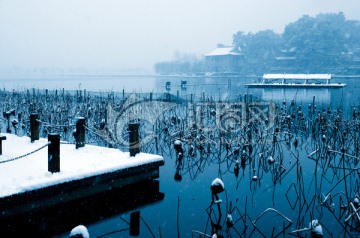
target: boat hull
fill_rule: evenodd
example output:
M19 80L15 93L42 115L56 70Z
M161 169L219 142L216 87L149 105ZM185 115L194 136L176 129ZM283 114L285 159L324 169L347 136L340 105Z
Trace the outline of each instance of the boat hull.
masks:
M254 83L252 84L245 84L246 87L253 88L339 88L344 87L347 85L345 84L304 84L268 84L258 83Z

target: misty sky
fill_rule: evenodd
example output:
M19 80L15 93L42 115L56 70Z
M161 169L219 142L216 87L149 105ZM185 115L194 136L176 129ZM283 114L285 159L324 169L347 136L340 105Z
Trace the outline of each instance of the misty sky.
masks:
M218 43L229 45L232 43L232 35L238 31L253 32L269 29L281 34L287 24L295 21L304 14L315 16L319 13L338 12L342 11L348 20L360 20L360 0L354 0L176 0L22 0L0 0L0 68L19 67L27 68L40 67L100 69L124 69L141 68L152 71L155 62L173 59L176 52L200 55L207 53L214 49Z

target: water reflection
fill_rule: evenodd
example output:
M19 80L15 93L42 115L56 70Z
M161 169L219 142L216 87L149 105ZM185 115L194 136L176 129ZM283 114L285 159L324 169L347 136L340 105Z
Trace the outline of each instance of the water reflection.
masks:
M260 117L268 114L250 114L234 116L234 109L229 107L224 111L220 111L221 102L207 102L207 107L194 107L188 104L181 110L171 110L164 114L164 118L156 128L166 128L166 133L158 133L159 139L163 144L159 147L171 154L175 152L176 164L179 164L179 149L172 150L169 141L177 140L175 144L181 144L181 159L186 165L182 174L189 174L189 179L200 181L202 173L208 174L210 167L217 168L212 174L224 179L227 188L225 205L221 206L213 198L211 204L206 210L209 219L204 229L195 229L195 233L210 237L214 234L231 237L237 234L246 237L268 237L270 233L274 237L288 235L303 236L308 232L313 233L320 229L324 229L318 237L323 233L327 236L342 235L352 237L359 227L356 222L358 212L354 202L358 195L359 182L357 165L359 158L359 147L358 114L355 110L352 115L344 115L341 109L335 110L329 107L304 104L300 104L293 100L289 103L284 101L275 105L275 115L273 124L269 127L269 120ZM243 223L236 226L229 221L230 216L222 217L223 211L229 211L228 207L241 200L240 204L245 204L243 211L248 211L248 202L250 198L252 210L245 215L239 214L239 218ZM228 115L232 114L231 120L224 124L218 123ZM247 112L249 104L241 104L245 109L237 108L237 112ZM180 119L175 123L168 119L175 116ZM307 226L319 218L317 225ZM176 174L179 174L180 166L176 166ZM249 227L241 235L242 227ZM212 195L218 201L217 193ZM238 197L238 193L242 194L242 199ZM231 226L234 233L228 230ZM338 223L331 222L334 218ZM241 169L242 175L238 176ZM276 219L271 214L275 213Z
M307 103L311 103L314 101L318 103L327 104L329 104L331 100L331 89L283 89L276 88L272 89L259 89L261 90L261 94L260 98L263 100L268 101L285 101L289 102L293 100L300 102Z
M64 233L68 235L71 229L80 224L90 225L101 220L112 219L112 217L119 218L120 214L131 210L138 209L143 207L160 201L164 199L164 193L159 192L159 182L155 180L153 181L147 181L127 186L120 189L114 189L83 198L64 203L57 201L53 201L54 205L45 209L33 209L29 212L14 214L7 216L0 216L0 233L2 237L13 237L25 234L30 237L54 237L55 234L60 234ZM105 233L111 232L113 228L109 227L101 232Z
M218 97L216 86L195 97L189 97L191 85L195 79L187 79L188 86L178 94L171 88L169 92L171 96L167 97L163 94L152 94L153 100L174 100L177 106L173 107L157 117L153 126L144 120L140 120L141 137L146 138L149 131L156 136L141 147L143 152L162 154L166 161L165 166L161 168L160 183L168 198L153 206L147 207L143 212L144 216L151 217L150 226L155 237L174 237L176 228L181 237L201 236L208 237L214 233L226 237L277 237L282 236L309 237L321 227L324 237L359 237L359 179L358 164L359 160L360 118L358 103L353 97L358 91L349 84L351 90L343 97L343 90L334 90L323 92L293 92L297 96L284 100L282 93L272 104L262 101L262 94L257 91L248 91L232 80L231 87L222 88L233 97ZM91 128L107 130L106 127L100 128L101 122L107 119L106 109L109 103L113 108L121 107L124 97L103 95L82 100L70 96L66 97L58 112L56 106L53 111L41 108L54 108L40 98L36 103L41 104L40 112L47 118L51 115L52 120L46 122L67 120L77 114L85 113L88 117ZM224 191L218 195L221 203L212 203L211 183L216 177L224 181ZM86 138L90 141L102 145L108 145L103 136L89 133ZM109 231L117 218L109 218L115 221L98 225L98 230ZM6 110L10 110L19 98L4 103ZM174 147L175 140L181 141L181 150ZM148 100L151 94L142 94L141 97ZM18 127L26 123L20 119ZM3 131L8 123L3 120ZM29 108L21 104L24 112ZM27 133L19 129L17 133ZM177 101L178 96L184 100Z

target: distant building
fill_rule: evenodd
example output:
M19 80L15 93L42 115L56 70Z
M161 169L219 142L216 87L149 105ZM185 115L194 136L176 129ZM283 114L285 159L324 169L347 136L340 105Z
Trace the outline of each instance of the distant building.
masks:
M231 47L227 46L222 46L224 47L219 47L209 53L204 55L207 71L217 73L234 73L239 72L241 63L243 58L243 54L241 52L240 48L236 48L232 46Z
M297 63L296 49L297 48L293 47L292 48L280 50L275 58L274 64L272 66L269 70L271 72L277 72L281 73L288 72L296 72L296 66L298 62Z

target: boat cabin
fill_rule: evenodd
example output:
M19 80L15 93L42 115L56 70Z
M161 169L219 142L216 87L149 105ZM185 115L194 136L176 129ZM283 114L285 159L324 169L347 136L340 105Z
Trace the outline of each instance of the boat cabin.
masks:
M272 83L291 84L330 84L331 74L264 74L263 77L263 83Z
M255 83L247 84L244 86L251 87L285 87L283 88L290 87L302 87L307 88L318 87L322 87L326 88L327 87L331 88L336 87L343 87L347 84L337 83L330 83L332 77L331 74L264 74L261 83Z

